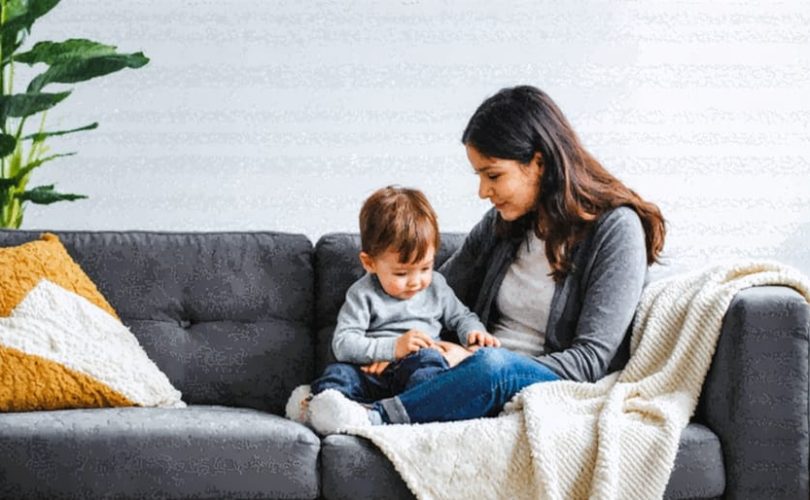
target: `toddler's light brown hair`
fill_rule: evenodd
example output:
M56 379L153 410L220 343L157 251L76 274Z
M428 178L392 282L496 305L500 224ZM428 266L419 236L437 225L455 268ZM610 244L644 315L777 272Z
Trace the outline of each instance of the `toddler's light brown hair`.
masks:
M401 263L412 263L421 261L425 256L432 245L437 252L440 245L440 236L436 214L424 194L419 190L395 186L388 186L375 191L364 203L359 215L361 243L361 250L374 258L390 249L399 253Z

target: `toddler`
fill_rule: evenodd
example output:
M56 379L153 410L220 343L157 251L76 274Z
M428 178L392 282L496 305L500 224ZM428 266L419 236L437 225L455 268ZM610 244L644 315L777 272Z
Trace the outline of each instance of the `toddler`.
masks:
M457 345L440 341L439 335L443 327L456 333L462 346L499 346L499 341L488 333L476 315L460 302L441 275L433 271L435 253L441 243L436 215L425 196L418 190L396 187L387 187L377 191L366 200L360 212L361 264L367 273L350 287L338 316L331 348L337 362L327 366L322 375L311 384L311 396L305 386L295 390L288 404L288 416L299 421L307 421L307 402L312 397L344 397L360 403L368 403L393 396L416 384L422 383L465 358L470 353Z

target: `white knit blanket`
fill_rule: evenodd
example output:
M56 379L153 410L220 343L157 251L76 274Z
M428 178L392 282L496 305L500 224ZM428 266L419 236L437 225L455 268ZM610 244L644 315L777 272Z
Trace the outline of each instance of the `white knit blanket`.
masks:
M577 499L662 498L677 452L680 435L692 416L719 337L722 319L734 295L742 289L759 285L784 285L796 289L810 302L810 282L795 269L770 261L744 262L721 265L651 283L643 293L631 335L631 358L623 371L613 374L594 384L563 381L531 385L516 395L499 417L444 423L349 428L344 431L371 439L387 456L418 499L465 499L474 498L509 499L533 498L550 499Z

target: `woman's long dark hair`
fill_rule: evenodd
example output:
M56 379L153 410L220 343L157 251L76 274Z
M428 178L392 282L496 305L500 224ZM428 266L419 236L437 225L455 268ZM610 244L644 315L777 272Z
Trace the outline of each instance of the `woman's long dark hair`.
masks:
M645 233L648 264L656 263L663 248L666 230L664 219L657 205L646 201L611 174L583 147L571 126L560 110L547 94L533 86L519 86L504 89L484 101L474 113L463 133L462 142L486 156L517 161L527 166L539 152L543 170L539 193L534 209L516 221L510 222L499 219L499 232L504 236L521 237L531 227L545 243L545 251L555 280L560 280L571 270L572 264L570 260L573 247L587 235L589 229L604 212L619 206L628 206L634 209L640 217Z

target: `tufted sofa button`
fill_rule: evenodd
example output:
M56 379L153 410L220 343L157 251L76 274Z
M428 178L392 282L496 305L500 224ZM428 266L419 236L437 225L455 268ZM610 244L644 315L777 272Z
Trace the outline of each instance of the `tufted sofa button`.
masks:
M191 321L186 319L181 319L180 322L180 326L185 329L189 328L191 325Z

